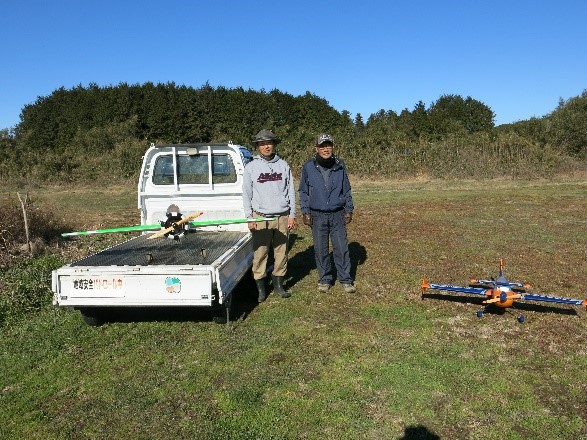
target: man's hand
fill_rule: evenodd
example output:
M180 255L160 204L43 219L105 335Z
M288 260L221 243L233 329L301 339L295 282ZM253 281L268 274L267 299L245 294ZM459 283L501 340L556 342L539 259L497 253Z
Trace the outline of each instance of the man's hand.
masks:
M251 231L257 230L257 222L253 221L249 221L248 223L247 221L248 227L248 229Z
M287 229L290 230L294 229L295 225L295 218L292 218L288 217L288 220Z
M344 220L345 224L349 224L352 220L353 216L353 213L351 212L345 212L344 215Z
M311 214L307 213L308 214L303 214L303 221L304 225L311 226L312 226L312 219Z

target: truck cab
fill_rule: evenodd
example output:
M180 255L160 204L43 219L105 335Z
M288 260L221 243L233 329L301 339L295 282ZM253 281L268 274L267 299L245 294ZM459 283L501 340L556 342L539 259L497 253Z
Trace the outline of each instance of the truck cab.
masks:
M246 147L230 144L202 144L164 145L152 145L145 153L139 179L137 193L141 224L153 224L165 219L167 207L173 202L186 214L198 211L204 211L199 220L218 220L244 217L242 201L242 189L244 169L245 165L252 160L252 154ZM228 230L248 230L245 224L225 225Z

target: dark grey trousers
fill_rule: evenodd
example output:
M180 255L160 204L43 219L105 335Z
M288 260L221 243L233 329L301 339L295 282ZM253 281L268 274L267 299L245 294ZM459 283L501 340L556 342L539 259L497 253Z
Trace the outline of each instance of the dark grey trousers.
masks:
M312 231L316 263L320 284L333 284L334 276L331 265L329 243L332 242L332 250L337 277L340 283L347 284L353 283L350 273L351 269L350 257L348 245L346 225L344 221L344 209L336 212L329 212L311 211L312 221Z

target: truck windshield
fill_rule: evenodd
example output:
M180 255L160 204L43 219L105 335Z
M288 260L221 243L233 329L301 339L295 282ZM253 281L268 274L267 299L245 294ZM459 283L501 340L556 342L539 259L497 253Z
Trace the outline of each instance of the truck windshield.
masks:
M178 184L208 184L209 180L208 155L203 154L201 155L177 155L177 167ZM227 154L216 154L212 156L212 183L216 184L221 183L235 183L237 179L235 168L231 157ZM169 185L174 184L173 159L172 155L165 155L157 158L153 173L153 183L157 185Z

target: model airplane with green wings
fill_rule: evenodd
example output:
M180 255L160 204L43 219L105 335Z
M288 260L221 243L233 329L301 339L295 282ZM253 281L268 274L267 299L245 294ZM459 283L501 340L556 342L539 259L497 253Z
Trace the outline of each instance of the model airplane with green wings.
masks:
M135 225L94 230L81 231L62 233L61 236L66 237L113 233L133 232L137 231L141 232L158 231L148 237L148 239L153 239L163 237L178 239L188 230L194 228L210 226L217 226L231 224L247 223L252 221L257 222L273 220L275 217L258 217L251 219L242 218L236 219L222 219L216 220L192 221L203 214L203 212L194 213L184 217L179 210L176 205L170 205L166 212L167 219L158 224L142 225Z
M497 279L471 279L468 287L460 286L437 284L429 283L424 277L421 286L423 298L428 289L435 290L472 294L482 296L486 298L482 303L487 307L492 306L503 308L508 308L513 306L516 301L530 301L556 303L587 306L587 300L565 298L541 294L529 293L526 290L532 287L527 284L515 282L511 282L503 275L503 259L500 260L499 273ZM525 316L519 315L518 321L525 322ZM478 317L483 317L483 309L477 312Z

